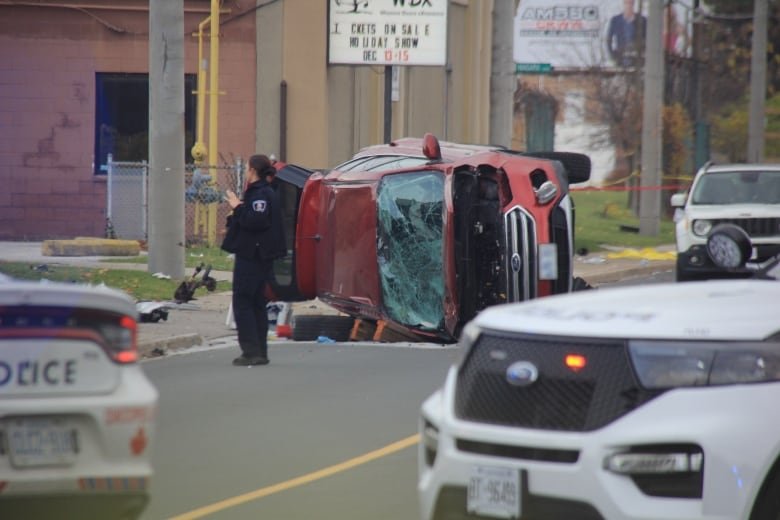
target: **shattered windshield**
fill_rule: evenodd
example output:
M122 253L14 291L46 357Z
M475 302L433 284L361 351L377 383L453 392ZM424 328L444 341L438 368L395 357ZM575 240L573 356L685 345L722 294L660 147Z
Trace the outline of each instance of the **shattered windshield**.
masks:
M388 313L394 320L407 325L433 330L440 328L443 321L443 297L444 291L442 242L443 234L443 209L444 187L443 176L437 172L421 172L386 176L379 185L377 201L377 252L384 305Z
M693 204L741 204L745 203L766 204L780 204L780 170L764 171L742 171L736 170L732 171L709 173L701 177L695 188L692 200Z

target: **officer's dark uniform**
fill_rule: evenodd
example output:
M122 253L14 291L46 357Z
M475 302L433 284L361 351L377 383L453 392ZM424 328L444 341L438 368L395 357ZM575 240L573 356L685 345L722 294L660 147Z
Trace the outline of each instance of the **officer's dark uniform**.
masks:
M263 178L248 185L243 197L243 203L235 208L229 222L229 228L223 248L236 254L233 275L233 311L238 333L238 341L244 358L252 359L258 363L267 363L267 344L268 322L267 318L265 288L273 275L272 268L273 260L285 256L287 252L279 198L272 186Z

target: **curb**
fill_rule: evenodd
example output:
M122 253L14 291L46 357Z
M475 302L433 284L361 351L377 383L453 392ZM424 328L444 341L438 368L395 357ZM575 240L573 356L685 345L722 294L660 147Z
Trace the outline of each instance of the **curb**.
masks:
M42 242L41 249L41 255L46 256L131 256L138 256L140 253L140 244L134 240L127 240L92 238L81 237L74 239L64 239L46 240Z
M583 277L586 282L593 284L599 284L616 282L628 277L634 277L674 269L675 267L675 261L650 261L645 265L641 265L636 267L624 268L609 272L591 274Z
M206 340L199 334L195 333L172 336L167 338L139 343L138 346L139 356L142 358L148 358L164 356L168 351L185 349L204 344Z

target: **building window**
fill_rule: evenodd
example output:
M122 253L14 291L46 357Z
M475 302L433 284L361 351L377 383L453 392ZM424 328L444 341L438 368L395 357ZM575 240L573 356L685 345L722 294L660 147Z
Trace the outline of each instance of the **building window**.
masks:
M112 154L115 161L129 161L136 162L148 160L149 108L149 95L148 74L112 73L96 73L95 149L94 154L95 159L94 174L105 174L108 154ZM195 137L196 99L193 92L196 88L196 76L192 74L185 74L185 83L185 162L192 162L191 151Z

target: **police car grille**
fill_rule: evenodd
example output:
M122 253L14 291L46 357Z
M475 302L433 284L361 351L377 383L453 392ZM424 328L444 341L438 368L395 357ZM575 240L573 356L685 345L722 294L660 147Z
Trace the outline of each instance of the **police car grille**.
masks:
M536 429L570 431L590 431L608 424L646 402L660 393L643 390L633 376L624 340L588 340L543 336L517 335L490 332L482 335L459 370L455 399L455 414L463 420ZM507 381L506 373L509 366L518 361L527 361L538 367L539 379L527 386L514 386ZM578 354L585 357L587 364L582 370L575 371L567 367L564 360L568 354Z

